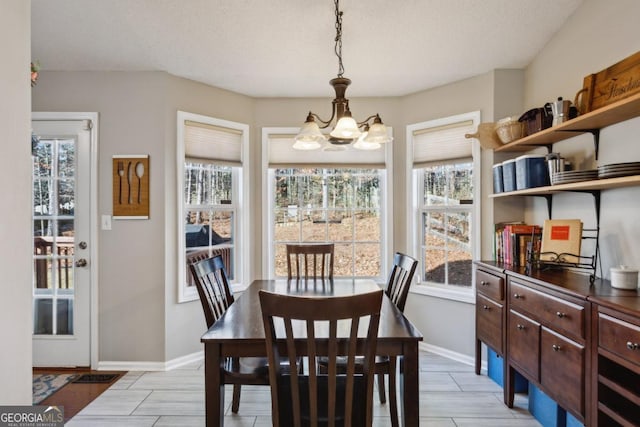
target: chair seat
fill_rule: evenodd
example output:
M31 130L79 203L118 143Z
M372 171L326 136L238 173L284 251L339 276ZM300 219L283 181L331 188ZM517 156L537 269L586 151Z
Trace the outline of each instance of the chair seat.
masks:
M253 380L252 384L269 384L269 374L268 359L265 357L244 357L240 358L235 358L236 362L234 364L234 358L227 358L224 362L222 368L227 378L236 379L240 380L244 383ZM284 368L284 373L288 372L288 360L282 360L281 367Z

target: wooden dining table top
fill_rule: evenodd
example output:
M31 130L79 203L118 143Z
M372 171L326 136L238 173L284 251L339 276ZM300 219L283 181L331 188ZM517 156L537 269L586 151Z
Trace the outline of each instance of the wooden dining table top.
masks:
M318 298L326 298L358 294L376 291L382 288L371 279L345 279L300 281L296 280L266 280L260 279L253 281L228 309L221 318L217 320L201 338L201 343L214 342L221 344L264 344L265 339L264 330L259 298L259 291L263 290L280 294ZM395 305L385 296L382 303L378 339L379 345L387 341L392 341L396 343L403 341L415 342L423 339L422 335Z

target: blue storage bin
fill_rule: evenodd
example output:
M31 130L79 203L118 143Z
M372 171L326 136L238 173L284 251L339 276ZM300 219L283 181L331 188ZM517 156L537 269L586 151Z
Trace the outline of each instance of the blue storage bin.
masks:
M529 383L528 409L531 414L541 423L543 427L566 427L567 414L565 410L562 408L553 400L533 384Z
M504 192L516 191L516 168L515 159L505 160L502 164L503 182L503 188Z
M503 367L504 359L498 355L495 351L487 347L487 365L488 376L499 385L504 388ZM519 393L525 393L528 389L528 381L523 376L516 372L515 375L515 383L514 392Z
M503 180L503 176L502 165L501 163L493 166L493 190L494 194L500 193L504 191Z
M573 416L569 413L567 411L566 426L567 427L584 427L584 425Z
M549 175L547 163L544 155L524 155L517 158L515 163L516 189L519 190L550 185Z

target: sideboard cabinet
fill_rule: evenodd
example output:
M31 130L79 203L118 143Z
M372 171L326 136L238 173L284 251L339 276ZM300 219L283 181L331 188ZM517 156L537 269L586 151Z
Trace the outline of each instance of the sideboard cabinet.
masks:
M592 285L587 275L563 270L535 270L527 275L523 268L494 262L475 261L476 289L476 373L480 374L482 342L504 358L504 401L509 407L513 406L516 371L534 384L586 426L640 426L640 297L636 290L620 290L612 288L608 282L598 278Z

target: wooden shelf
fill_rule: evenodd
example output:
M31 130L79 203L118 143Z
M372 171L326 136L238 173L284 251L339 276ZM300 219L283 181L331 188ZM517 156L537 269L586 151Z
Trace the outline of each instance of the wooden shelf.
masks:
M631 119L637 117L640 113L640 93L585 114L556 126L545 129L541 131L496 148L495 151L505 151L509 152L518 151L522 151L525 149L532 149L538 146L547 146L560 141L566 140L579 134L595 130Z
M603 179L586 181L548 186L531 188L527 189L493 194L488 197L495 198L515 196L526 196L545 195L569 191L588 191L640 186L640 174L631 176Z

